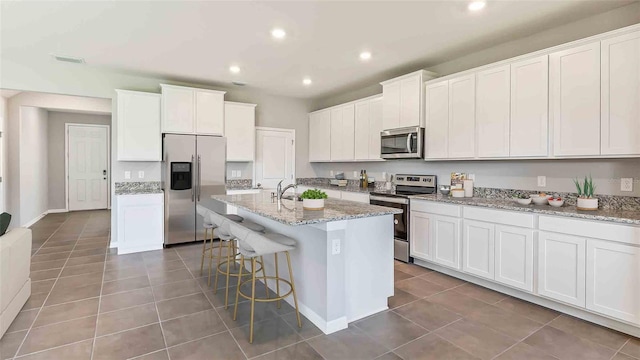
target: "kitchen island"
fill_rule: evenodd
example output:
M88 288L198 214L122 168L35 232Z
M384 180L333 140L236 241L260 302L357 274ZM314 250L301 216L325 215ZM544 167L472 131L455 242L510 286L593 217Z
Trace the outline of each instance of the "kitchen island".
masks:
M295 239L297 244L291 255L300 312L326 334L347 328L348 323L388 309L387 299L394 294L393 216L401 210L342 200L332 199L325 200L325 210L304 211L301 201L283 199L280 206L267 190L257 194L213 195L208 207L215 208L217 201L238 208L238 214L247 219L265 226L267 231L280 233ZM273 256L264 258L267 273L275 274ZM275 284L270 281L268 286L275 291ZM280 269L280 274L285 274L285 269ZM293 303L290 296L286 301Z

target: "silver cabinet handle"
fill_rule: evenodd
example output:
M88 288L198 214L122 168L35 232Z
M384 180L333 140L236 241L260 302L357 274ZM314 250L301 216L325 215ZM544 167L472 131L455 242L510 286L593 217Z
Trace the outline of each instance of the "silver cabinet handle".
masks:
M194 181L196 180L192 175L192 182L191 195L191 199L193 203L195 200L195 186ZM191 162L193 167L195 167L194 159L194 155L192 155ZM191 172L193 176L193 168Z
M201 189L201 157L202 156L198 155L198 170L197 168L198 174L198 180L197 197L197 201L200 201Z

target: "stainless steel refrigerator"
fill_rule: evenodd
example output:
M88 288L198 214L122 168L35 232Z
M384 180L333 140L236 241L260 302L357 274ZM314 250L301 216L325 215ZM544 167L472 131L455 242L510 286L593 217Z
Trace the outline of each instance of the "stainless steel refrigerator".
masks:
M213 194L225 194L226 170L226 141L225 137L213 136L164 134L163 141L162 185L165 196L165 233L164 246L195 241L204 240L203 219L196 214L196 205L201 204L209 208L223 205L210 199Z

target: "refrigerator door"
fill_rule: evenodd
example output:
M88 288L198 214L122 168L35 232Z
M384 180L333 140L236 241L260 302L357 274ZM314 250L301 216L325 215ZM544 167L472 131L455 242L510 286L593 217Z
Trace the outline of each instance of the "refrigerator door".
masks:
M196 236L195 232L196 220L195 202L196 200L196 178L197 172L195 171L196 161L196 137L192 135L182 135L166 134L163 139L163 185L165 197L165 237L164 244L168 245L196 241ZM176 162L187 163L191 163L192 174L191 179L191 188L182 190L172 190L171 182L172 176L172 168L171 164Z
M226 138L215 136L197 136L196 169L196 202L211 210L222 213L226 213L226 206L223 204L212 199L210 195L222 195L226 194ZM202 217L196 216L196 240L204 240L204 234L203 221Z

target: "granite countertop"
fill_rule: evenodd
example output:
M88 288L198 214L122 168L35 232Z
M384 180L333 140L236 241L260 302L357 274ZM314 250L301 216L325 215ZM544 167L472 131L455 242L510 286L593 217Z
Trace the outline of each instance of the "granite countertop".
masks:
M367 194L374 191L374 188L371 187L367 188L362 188L358 186L350 186L348 185L343 187L332 185L312 185L300 184L297 186L302 186L314 189L327 189L331 190L344 191L358 193L365 193Z
M438 194L436 195L420 195L410 196L411 199L433 201L453 204L484 207L496 209L535 213L540 214L569 217L590 220L606 221L624 224L640 225L640 211L606 209L601 209L594 211L585 211L577 210L575 206L563 206L558 208L547 205L521 205L517 203L512 199L504 199L482 198L477 197L469 198L455 198Z
M271 193L268 191L263 191L257 194L221 195L212 195L213 199L279 222L288 225L294 226L329 222L370 217L401 213L403 211L399 209L378 206L343 200L333 199L325 199L325 210L304 210L300 201L282 199L282 209L278 209L276 201L271 199Z
M161 188L161 182L157 181L150 181L148 182L116 182L114 191L116 196L123 195L153 194L160 194L164 192Z

